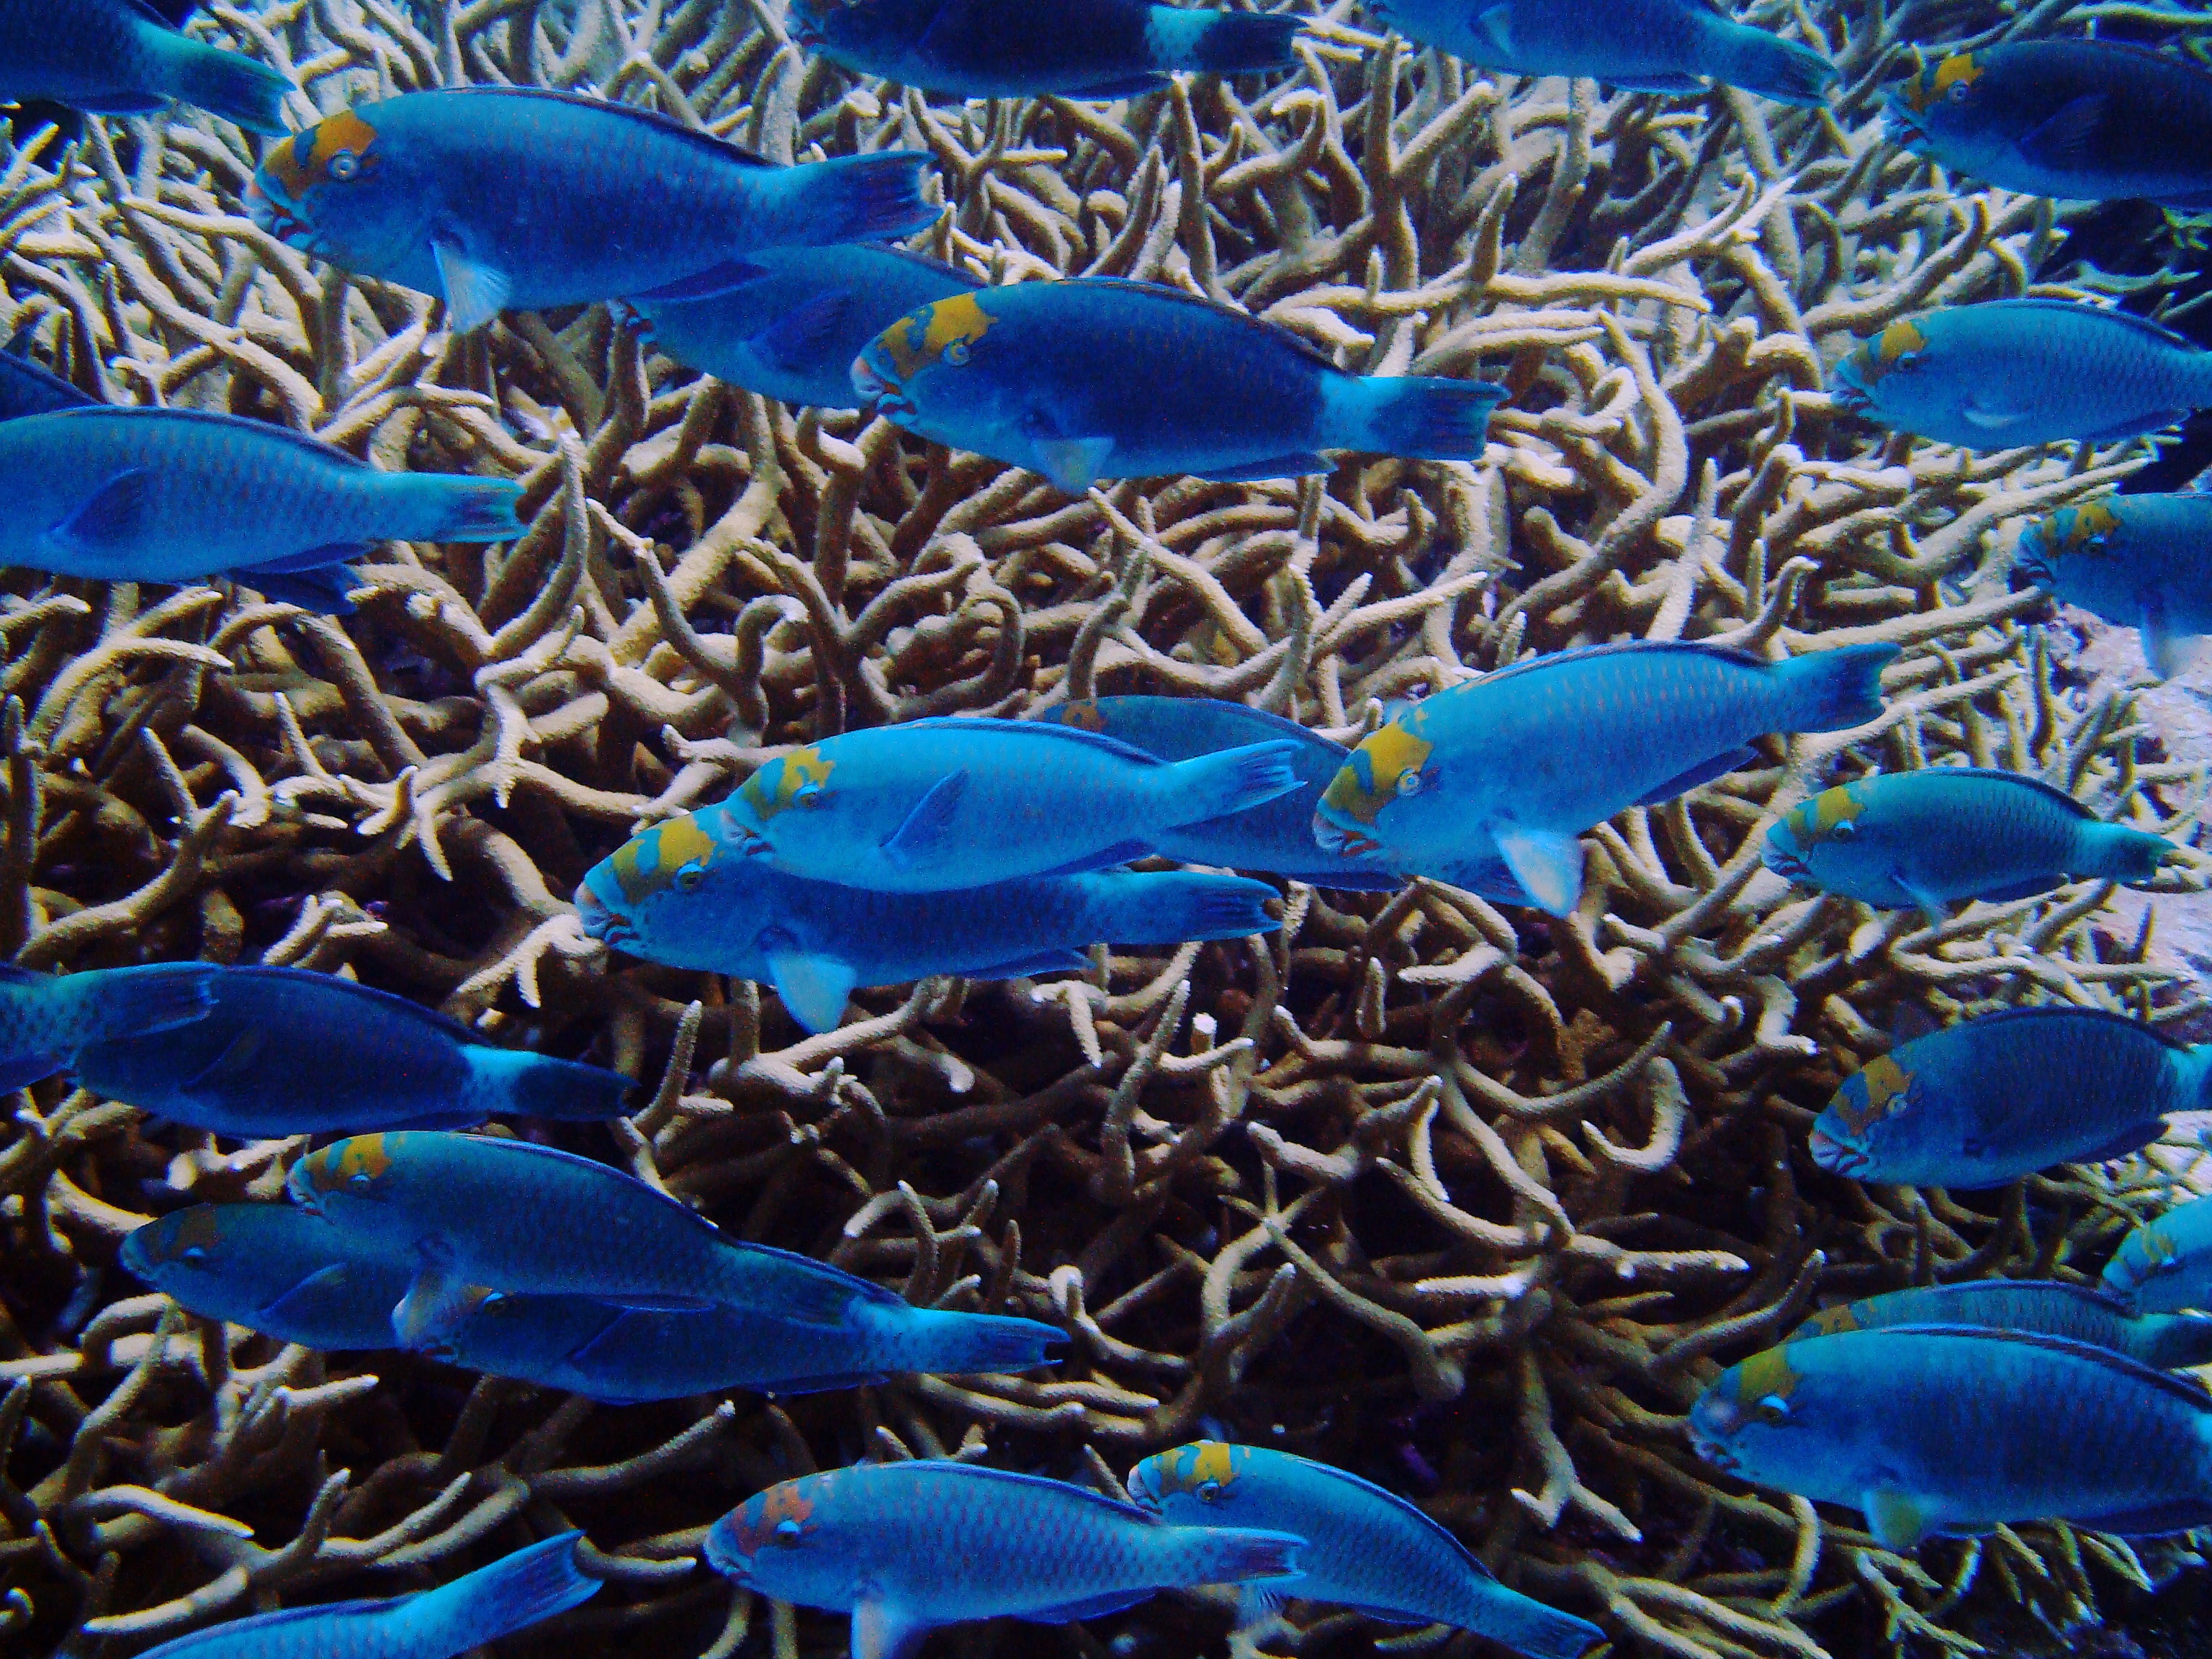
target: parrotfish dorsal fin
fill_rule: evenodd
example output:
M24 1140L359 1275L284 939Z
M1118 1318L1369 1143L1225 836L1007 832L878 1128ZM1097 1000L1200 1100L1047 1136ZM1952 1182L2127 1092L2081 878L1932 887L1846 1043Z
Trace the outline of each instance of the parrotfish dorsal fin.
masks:
M1977 1030L2002 1024L2045 1022L2100 1022L2122 1026L2156 1042L2178 1053L2190 1053L2190 1046L2136 1018L2112 1011L2062 1004L2048 1004L2002 1010L1942 1029L1947 1032L1972 1028Z
M781 165L714 135L690 128L671 117L635 105L580 94L541 88L516 86L471 86L437 88L435 95L447 97L534 99L589 107L650 125L658 131L708 148L723 159L754 167L781 170Z
M1935 1323L1883 1327L1871 1332L1843 1334L1848 1335L1937 1335L1984 1342L2037 1348L2092 1364L2159 1390L2199 1410L2212 1413L2212 1395L2203 1385L2182 1376L2154 1369L2119 1352L2064 1337L2012 1330Z

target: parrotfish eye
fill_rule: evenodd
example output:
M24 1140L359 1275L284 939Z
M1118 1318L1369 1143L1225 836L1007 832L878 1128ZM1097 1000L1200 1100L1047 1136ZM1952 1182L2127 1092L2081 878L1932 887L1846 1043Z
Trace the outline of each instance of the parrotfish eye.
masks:
M696 891L704 880L704 868L701 863L696 861L684 866L676 873L675 884L678 890L688 893Z
M1789 1402L1778 1395L1768 1395L1759 1399L1754 1408L1755 1414L1759 1421L1771 1426L1781 1426L1788 1422L1790 1413Z
M1195 1489L1195 1494L1202 1503L1213 1503L1220 1498L1222 1492L1221 1484L1217 1480L1210 1479L1200 1483Z
M349 1191L357 1195L365 1195L374 1188L374 1177L365 1171L355 1174L345 1184Z
M179 1259L188 1264L196 1264L205 1261L208 1253L204 1246L193 1244L185 1247L179 1254Z
M1409 769L1399 775L1396 783L1396 793L1402 797L1409 797L1419 793L1423 787L1423 776L1419 771Z
M801 807L817 808L823 805L824 792L820 785L813 783L803 784L795 793L794 799Z
M787 1517L776 1522L771 1534L775 1540L781 1544L787 1545L797 1543L802 1535L804 1528L797 1519Z
M1830 830L1829 834L1832 838L1840 841L1850 839L1856 833L1855 821L1846 818L1839 821Z
M340 150L332 155L327 166L328 176L337 182L349 182L356 178L361 171L361 159L356 153L349 150Z
M955 340L947 345L943 354L943 361L952 367L963 367L970 362L971 351L969 343L963 340Z
M1971 83L1965 80L1960 80L1954 82L1948 90L1948 100L1954 103L1963 103L1971 94Z

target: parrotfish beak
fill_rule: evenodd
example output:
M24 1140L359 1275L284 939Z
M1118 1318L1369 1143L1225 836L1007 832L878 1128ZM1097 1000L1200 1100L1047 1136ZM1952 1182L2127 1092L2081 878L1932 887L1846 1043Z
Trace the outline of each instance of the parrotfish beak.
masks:
M2047 533L2045 521L2039 520L2025 527L2018 538L2008 578L2009 590L2017 593L2032 586L2049 586L2054 575L2051 551L2052 538Z
M1833 1136L1817 1125L1808 1133L1808 1152L1816 1165L1829 1172L1854 1177L1869 1166L1871 1160L1863 1149Z
M872 418L878 416L890 420L896 424L903 424L915 414L915 407L911 398L903 394L902 383L890 375L873 360L877 355L873 347L854 362L849 376L866 414Z
M1733 1391L1730 1376L1726 1375L1692 1406L1686 1425L1692 1449L1700 1459L1723 1473L1736 1473L1741 1460L1725 1446L1725 1439L1741 1426L1744 1415L1732 1397Z
M1874 400L1863 379L1856 360L1861 354L1855 352L1837 364L1832 373L1831 401L1838 408L1849 414L1862 414L1872 406Z
M1922 116L1908 104L1901 88L1893 88L1887 96L1883 111L1886 125L1886 135L1891 143L1916 154L1923 154L1928 135L1926 125Z
M1150 1512L1158 1513L1162 1506L1159 1475L1155 1459L1146 1458L1132 1468L1125 1483L1131 1502Z
M711 1527L704 1543L704 1553L709 1566L741 1583L748 1583L753 1557L740 1547L736 1528L732 1524L738 1511L726 1516Z
M606 861L591 870L573 895L583 930L590 937L617 949L635 942L638 937L635 928L594 889L603 875L612 880Z
M1785 826L1778 824L1770 830L1762 848L1762 861L1769 870L1791 882L1803 882L1808 878L1809 871L1795 836Z

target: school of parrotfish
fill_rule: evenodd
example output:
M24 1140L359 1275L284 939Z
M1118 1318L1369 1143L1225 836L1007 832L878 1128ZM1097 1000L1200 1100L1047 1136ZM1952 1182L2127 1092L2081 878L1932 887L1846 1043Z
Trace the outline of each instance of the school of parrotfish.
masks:
M1080 970L1094 945L1245 938L1276 928L1279 881L1384 891L1423 877L1564 917L1582 902L1585 833L1630 806L1672 801L1806 733L1848 732L1881 720L1891 644L1807 651L1669 641L1536 656L1392 709L1350 750L1243 703L1105 696L1023 720L955 717L844 732L772 757L724 801L651 827L592 869L574 897L586 931L632 957L764 982L810 1030L834 1030L856 988ZM406 93L286 130L281 76L195 41L139 0L0 3L0 95L106 115L194 105L267 137L246 206L267 233L321 262L441 296L455 331L516 309L605 302L665 351L734 384L799 404L872 410L920 436L1033 470L1071 494L1125 476L1266 480L1328 471L1331 452L1477 459L1504 386L1464 379L1360 377L1244 312L1165 286L1102 278L989 286L896 245L934 217L925 155L892 152L778 167L640 107L511 86ZM132 1233L125 1265L193 1312L324 1349L403 1348L609 1401L844 1387L897 1373L1019 1371L1048 1363L1060 1329L1025 1320L926 1309L831 1265L726 1237L678 1200L606 1163L474 1128L498 1117L590 1121L624 1113L629 1079L495 1043L399 998L315 972L177 963L55 975L0 970L0 1078L12 1089L58 1073L169 1121L234 1139L331 1136L290 1165L288 1204L199 1204ZM1690 1441L1720 1471L1861 1512L1889 1546L2049 1516L2127 1534L2212 1526L2212 1394L2174 1372L2211 1357L2212 1209L2206 1199L2137 1230L2093 1287L2048 1280L1941 1285L1834 1305L1726 1373L1688 1415ZM1208 1441L1144 1458L1121 1498L1035 1475L942 1460L838 1468L757 1492L712 1528L706 1561L775 1600L851 1613L854 1659L894 1659L930 1627L986 1617L1077 1621L1180 1586L1235 1585L1248 1625L1291 1597L1473 1631L1535 1659L1576 1659L1607 1632L1513 1591L1414 1504L1346 1472L1278 1451ZM354 559L383 540L490 541L520 534L513 482L384 470L249 417L101 404L30 361L0 358L0 562L84 578L172 584L222 576L274 599L343 613ZM1815 1163L1863 1181L1976 1188L2148 1146L2173 1112L2212 1109L2212 1048L2183 1048L2142 1021L2066 1005L2021 1007L1905 1040L1847 1079L1809 1135ZM1980 450L2152 432L2212 403L2212 356L2149 322L2089 305L2030 299L1936 308L1891 325L1832 368L1836 403L1898 432ZM1973 177L2057 197L2212 206L2212 75L2183 58L2075 38L1932 56L1888 95L1893 138ZM2021 899L2077 879L2148 882L2171 847L2020 772L1938 767L1842 777L1771 824L1765 862L1786 881L1940 925L1957 903ZM1296 19L1117 0L793 0L791 38L837 64L939 96L1123 97L1182 75L1265 75L1294 62ZM1480 66L1685 94L1711 82L1817 106L1837 77L1821 54L1690 0L1369 1L1388 27ZM2014 576L2143 632L2150 660L2170 673L2212 623L2212 495L2121 495L2052 513L2020 537ZM415 1596L258 1613L158 1649L287 1659L457 1653L574 1605L598 1589L569 1534ZM245 478L256 510L224 510Z

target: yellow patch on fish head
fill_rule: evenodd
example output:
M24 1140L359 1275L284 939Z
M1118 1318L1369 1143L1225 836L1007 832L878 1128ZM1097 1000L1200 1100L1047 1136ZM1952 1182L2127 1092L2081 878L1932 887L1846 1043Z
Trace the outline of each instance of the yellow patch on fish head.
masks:
M322 184L346 185L375 170L380 158L373 152L378 132L359 112L349 108L270 147L262 161L262 170L270 175L290 202L296 204L308 189Z
M1382 810L1395 800L1419 793L1425 781L1424 768L1435 746L1416 734L1402 717L1385 724L1357 746L1325 791L1322 804L1339 822L1346 817L1364 824L1374 825Z
M1158 1469L1159 1497L1190 1494L1208 1504L1218 1500L1239 1476L1241 1464L1249 1460L1243 1449L1225 1443L1203 1442L1179 1448L1155 1460Z
M1869 360L1871 374L1876 376L1893 369L1909 356L1927 349L1927 337L1914 319L1907 319L1890 324L1864 348L1862 355Z
M2155 1273L2179 1259L2180 1249L2171 1237L2162 1232L2154 1224L2144 1228L2136 1235L2135 1242L2149 1269Z
M1892 1055L1885 1054L1873 1060L1844 1081L1831 1105L1850 1134L1862 1135L1875 1124L1906 1104L1915 1074L1903 1069Z
M1734 1368L1732 1401L1742 1420L1755 1420L1769 1426L1780 1426L1789 1419L1791 1397L1804 1378L1790 1363L1788 1343L1751 1356Z
M370 1191L392 1167L393 1161L386 1133L356 1135L318 1152L304 1163L309 1186L318 1193L344 1191L358 1194Z
M795 805L810 808L822 805L836 763L811 745L772 761L755 772L738 793L761 823Z
M1095 699L1070 703L1060 717L1060 724L1085 732L1100 732L1105 729L1105 719Z
M2109 545L2111 538L2123 526L2120 516L2112 505L2100 500L2063 509L2052 515L2051 544L2061 555L2103 553Z
M686 868L710 862L718 845L702 826L697 814L690 814L658 824L634 839L611 856L609 862L623 897L634 906L675 881Z
M1947 98L1960 100L1986 70L1972 52L1948 56L1909 80L1899 91L1905 106L1917 113L1923 113Z
M963 293L943 299L920 309L886 331L878 339L896 377L890 384L898 386L922 370L940 362L957 368L968 363L973 347L998 319L981 304L981 293Z
M1802 848L1809 848L1837 836L1839 830L1847 836L1868 807L1862 786L1854 782L1830 788L1801 804L1788 815L1787 824Z
M749 1556L770 1545L795 1543L808 1529L816 1506L808 1489L811 1480L803 1478L771 1487L749 1499L730 1516L732 1533L739 1548Z

